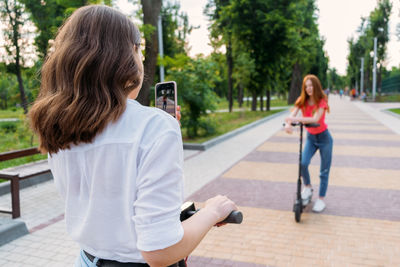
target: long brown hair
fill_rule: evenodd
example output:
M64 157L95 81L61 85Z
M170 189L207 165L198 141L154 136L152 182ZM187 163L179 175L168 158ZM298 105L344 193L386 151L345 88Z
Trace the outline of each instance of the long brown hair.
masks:
M321 84L317 76L310 74L309 74L304 77L302 85L301 93L295 103L295 106L301 108L301 109L305 107L306 102L310 97L306 92L306 81L309 80L312 82L313 88L313 99L317 107L322 99L324 99L327 103L328 101L326 94L323 92ZM329 112L329 107L328 105L327 111Z
M29 113L32 128L39 136L39 149L43 152L55 153L62 149L69 149L71 144L88 143L110 123L117 120L125 110L127 97L130 92L141 85L143 74L143 67L139 53L140 33L135 25L123 14L109 7L97 5L92 5L77 9L67 20L58 32L53 46L41 70L41 87L39 95Z

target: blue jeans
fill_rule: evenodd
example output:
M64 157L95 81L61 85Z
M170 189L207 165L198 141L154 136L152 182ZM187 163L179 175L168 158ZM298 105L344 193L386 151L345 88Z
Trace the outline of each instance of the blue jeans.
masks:
M88 257L84 254L83 249L82 251L81 249L80 254L75 263L74 267L96 267L96 264L99 259L97 258L95 258L93 263L90 261Z
M319 197L325 197L328 185L329 174L331 165L332 155L333 140L327 128L324 132L314 135L307 132L307 140L302 154L301 169L301 174L305 185L310 185L310 176L309 172L308 167L310 163L311 159L319 148L321 160L320 169L320 180Z

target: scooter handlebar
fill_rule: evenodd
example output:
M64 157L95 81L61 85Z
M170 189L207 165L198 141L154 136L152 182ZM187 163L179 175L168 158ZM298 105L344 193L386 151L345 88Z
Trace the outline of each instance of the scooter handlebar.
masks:
M313 128L318 127L321 125L318 123L309 123L307 124L303 124L303 126L305 126L307 128ZM295 122L297 123L291 123L292 126L299 126L303 123ZM283 126L287 125L285 124L287 123L283 123Z
M307 124L305 124L303 125L307 128L315 128L320 126L320 124L318 123L311 123Z
M220 222L218 223L226 223L241 224L243 217L242 212L235 210L229 214L227 218ZM189 217L195 214L195 213L200 210L195 210L197 211L188 211L188 213Z
M185 202L181 207L181 216L180 214L181 221L183 221L187 219L193 215L200 210L196 210L193 202ZM242 212L235 210L229 214L227 218L220 222L218 223L228 223L241 224L242 220L243 220L243 216Z

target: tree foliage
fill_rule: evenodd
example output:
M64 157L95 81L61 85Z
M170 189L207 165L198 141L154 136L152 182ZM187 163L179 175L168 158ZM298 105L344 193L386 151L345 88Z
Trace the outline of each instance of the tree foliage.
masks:
M27 21L24 11L24 6L16 0L1 0L0 5L0 15L5 26L3 30L4 37L3 46L7 52L6 58L5 59L7 72L15 74L17 76L20 99L25 114L28 110L28 105L25 92L24 83L22 77L22 69L24 65L24 60L29 53L25 49L29 46L26 45L27 37L22 35L28 31L23 27Z
M352 38L348 41L349 45L349 49L347 73L347 82L350 87L355 87L356 82L360 81L360 76L361 58L364 58L364 88L372 88L372 78L370 74L373 68L373 52L374 38L377 37L377 63L379 64L378 73L378 91L380 87L383 64L386 58L387 44L389 40L389 19L392 7L390 0L379 0L377 3L377 7L371 12L368 18L363 18L358 29L359 36L358 39Z
M316 21L316 9L314 0L298 0L294 1L280 0L209 0L206 12L211 22L211 33L212 43L216 46L225 45L226 49L228 74L229 72L229 53L233 54L233 62L239 61L241 66L237 67L233 66L233 73L234 83L239 95L242 87L248 88L253 97L252 110L256 110L256 96L263 96L265 91L267 98L267 110L269 110L271 92L286 94L290 80L293 95L297 98L301 85L301 76L310 71L317 75L326 77L326 73L328 60L323 49L324 41L320 38ZM252 72L242 72L245 65ZM259 108L264 109L262 100ZM228 50L231 42L233 50Z
M48 0L44 1L32 0L19 0L25 5L31 16L31 19L35 25L38 31L38 33L35 39L35 44L39 52L38 56L42 59L46 56L49 45L49 41L54 38L59 28L67 17L72 14L73 11L82 6L90 4L102 4L111 5L112 0L103 0L105 1L97 0Z
M182 113L186 114L181 118L182 126L187 129L187 134L190 138L198 136L200 129L207 134L212 134L214 131L214 127L207 121L201 119L201 116L205 116L208 110L214 110L216 96L213 90L219 79L217 65L211 60L202 58L194 59L181 55L177 60L171 61L169 66L170 68L169 75L167 76L168 80L175 80L178 86L178 103L182 103Z

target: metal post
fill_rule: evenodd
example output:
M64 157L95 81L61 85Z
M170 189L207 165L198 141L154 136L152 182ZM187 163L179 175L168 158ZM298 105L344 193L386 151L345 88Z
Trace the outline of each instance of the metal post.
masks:
M362 94L364 90L363 86L364 80L364 58L361 58L361 67L360 72L361 70L360 85L360 95Z
M162 24L161 15L159 15L158 18L158 36L159 50L160 58L163 59L163 43L162 28ZM164 67L162 63L160 65L160 81L163 82L164 80Z
M359 94L358 84L358 80L356 79L355 83L356 82L355 84L356 94Z
M374 51L373 68L373 88L372 95L373 101L375 101L376 89L376 69L377 53L377 37L375 37L374 40Z

